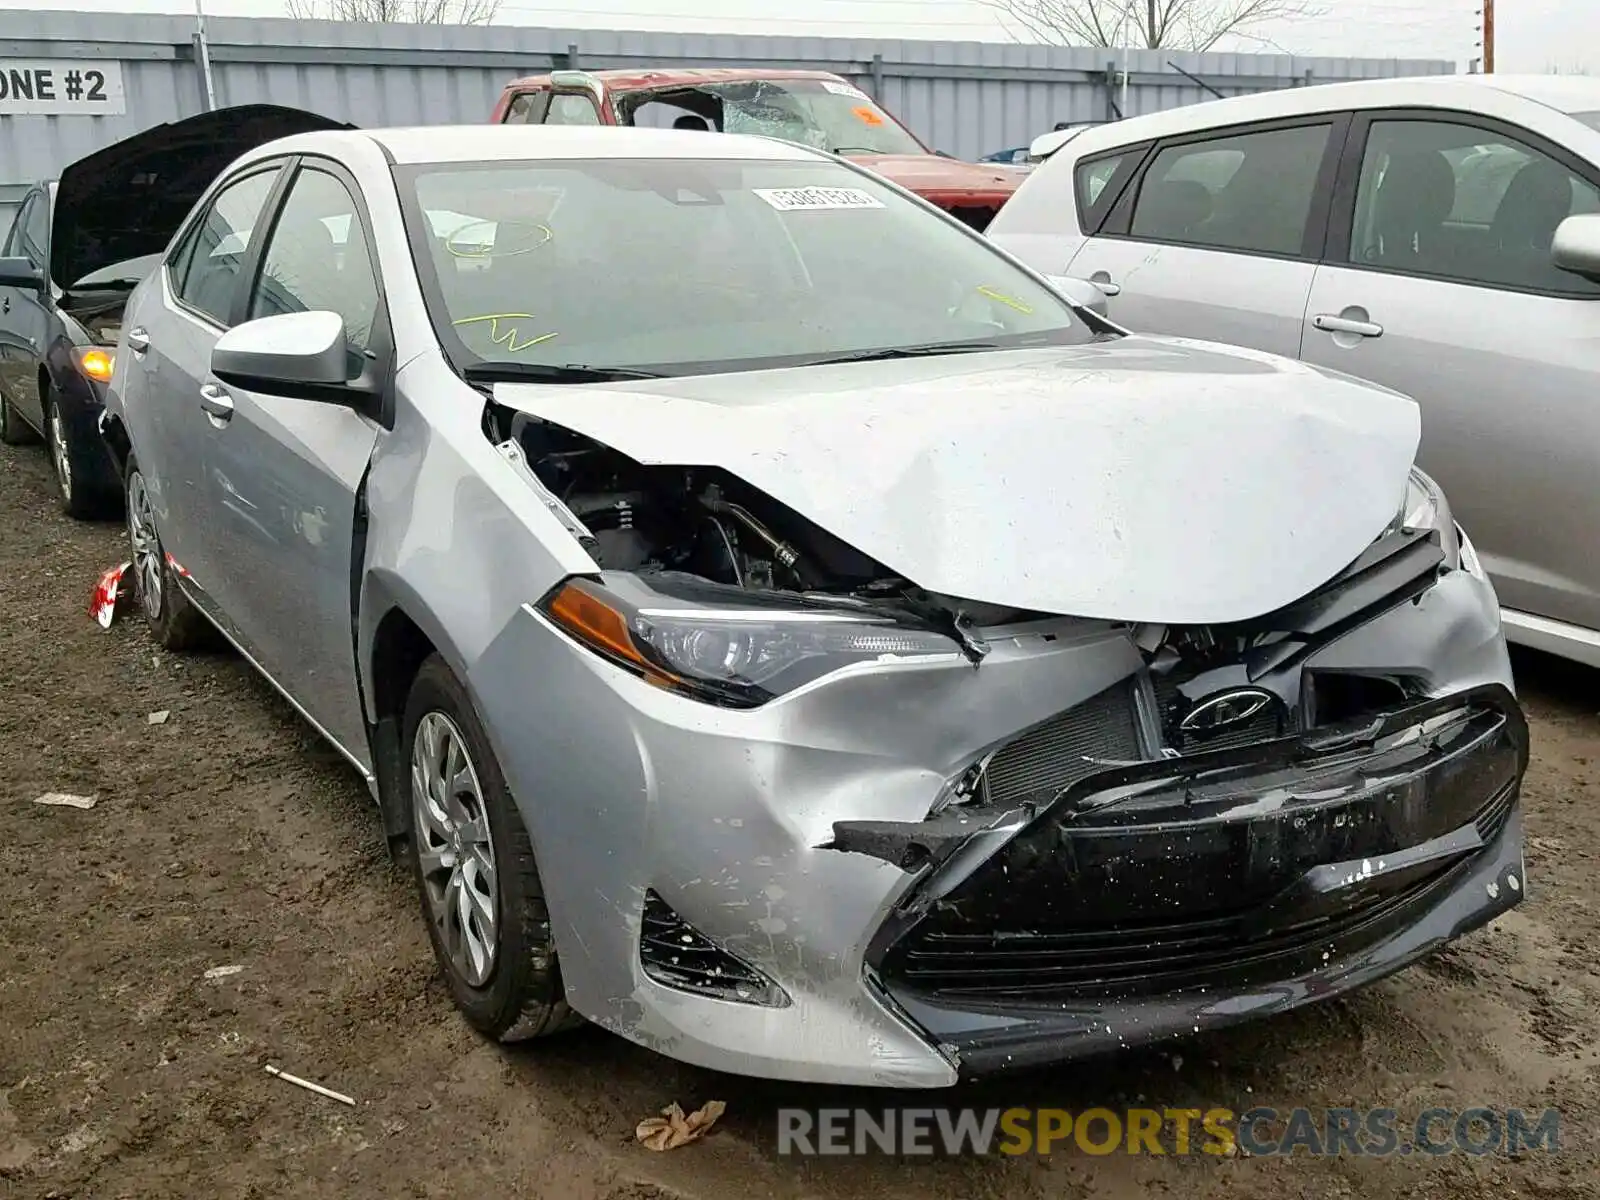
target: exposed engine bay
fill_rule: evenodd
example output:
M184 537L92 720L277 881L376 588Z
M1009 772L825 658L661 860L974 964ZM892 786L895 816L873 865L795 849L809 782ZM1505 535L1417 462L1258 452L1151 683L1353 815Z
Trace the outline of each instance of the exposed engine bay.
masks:
M115 346L119 339L124 311L127 303L129 292L127 288L119 288L115 292L97 291L63 295L60 303L62 311L78 322L92 343L103 346Z
M874 603L946 629L976 661L984 651L973 630L1042 615L990 605L975 604L929 594L752 486L716 467L646 466L591 439L529 415L491 404L486 411L486 433L504 456L525 473L548 506L603 570L637 573L668 594L689 594L699 582L760 592L826 595Z

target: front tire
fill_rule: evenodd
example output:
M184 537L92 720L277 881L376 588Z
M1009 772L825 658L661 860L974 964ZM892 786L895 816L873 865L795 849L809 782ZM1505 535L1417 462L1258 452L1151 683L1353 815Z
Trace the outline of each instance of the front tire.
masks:
M434 953L459 1009L475 1029L501 1042L516 1042L559 1032L582 1022L566 1004L548 913L529 838L481 724L463 686L440 657L434 654L423 663L408 695L402 744L409 769L402 786L411 822L410 857Z
M58 501L65 515L78 520L91 520L105 516L111 510L113 496L108 496L94 476L92 454L104 453L99 446L84 447L69 425L54 390L50 387L42 396L45 424L45 440L57 486Z
M27 423L9 400L0 397L0 443L17 446L32 444L38 440L38 435Z
M168 563L158 534L148 485L136 460L130 454L125 471L126 518L131 554L135 596L157 642L166 650L178 652L212 647L217 639L214 628L180 591L174 572Z

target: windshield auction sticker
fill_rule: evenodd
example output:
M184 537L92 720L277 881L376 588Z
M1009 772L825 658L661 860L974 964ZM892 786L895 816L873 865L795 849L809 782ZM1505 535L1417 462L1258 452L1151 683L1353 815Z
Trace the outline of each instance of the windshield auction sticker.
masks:
M122 115L127 111L121 64L114 61L28 60L0 58L0 115Z
M801 187L797 188L753 189L754 193L778 211L799 211L882 208L883 204L869 193L860 189L832 187Z

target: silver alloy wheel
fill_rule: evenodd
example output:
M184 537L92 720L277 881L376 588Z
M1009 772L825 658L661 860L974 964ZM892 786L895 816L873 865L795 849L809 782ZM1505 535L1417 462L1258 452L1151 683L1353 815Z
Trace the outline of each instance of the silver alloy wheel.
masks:
M134 471L128 483L127 523L135 570L140 581L143 605L147 618L153 622L160 620L163 603L163 578L160 546L156 535L151 501L141 472Z
M497 951L498 895L494 848L478 776L460 728L442 712L430 711L421 718L412 745L411 778L418 859L430 914L453 966L469 986L482 987L493 973Z
M59 404L51 403L49 416L51 449L58 484L64 497L69 503L72 499L73 493L72 468L67 446L65 427Z

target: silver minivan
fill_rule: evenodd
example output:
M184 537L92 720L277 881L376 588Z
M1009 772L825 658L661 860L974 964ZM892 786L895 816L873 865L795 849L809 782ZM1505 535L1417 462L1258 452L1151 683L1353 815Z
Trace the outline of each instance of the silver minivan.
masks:
M1423 406L1420 464L1446 488L1500 595L1508 638L1600 667L1600 485L1600 80L1496 75L1379 80L1289 90L1201 104L1086 130L1061 146L1027 180L987 230L990 238L1037 270L1089 279L1111 296L1111 316L1129 328L1244 345L1360 376L1410 395Z

